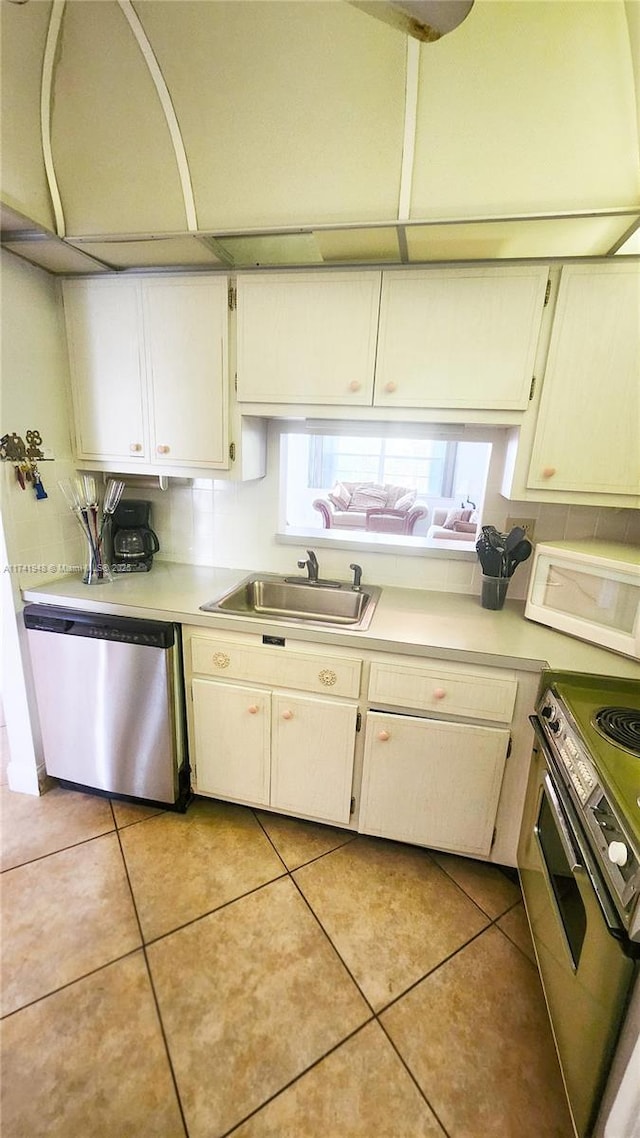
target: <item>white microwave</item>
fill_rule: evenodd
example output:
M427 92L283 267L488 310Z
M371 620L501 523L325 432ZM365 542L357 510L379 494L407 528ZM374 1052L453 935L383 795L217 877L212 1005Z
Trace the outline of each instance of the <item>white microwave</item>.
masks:
M619 543L586 540L540 543L535 549L525 612L525 617L587 641L640 660L640 548Z

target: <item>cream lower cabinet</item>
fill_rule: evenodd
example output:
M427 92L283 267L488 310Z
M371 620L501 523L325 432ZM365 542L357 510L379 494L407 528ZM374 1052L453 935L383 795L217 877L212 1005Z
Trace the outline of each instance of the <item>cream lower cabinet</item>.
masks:
M361 664L360 658L263 645L256 636L216 639L197 630L185 631L187 685L190 692L189 723L191 762L197 792L347 826L350 820ZM326 690L336 693L336 698L319 694Z
M360 832L481 857L490 856L518 686L516 678L507 672L437 661L420 664L398 657L382 657L371 664L368 699L371 709L366 716L363 774L359 821Z
M511 727L519 745L514 712L519 683L512 671L365 651L361 657L351 650L285 639L277 646L257 634L212 633L196 626L183 628L190 753L195 792L355 829L364 833L484 858L490 857L495 828L520 789L501 798ZM358 711L367 699L364 736L358 733ZM367 660L369 664L367 692L360 688ZM529 737L521 743L528 761Z
M294 693L273 692L196 678L192 681L196 779L198 792L312 817L320 820L347 824L350 818L351 790L356 731L357 706L322 698L304 697Z
M240 801L267 805L269 801L270 766L270 726L271 722L270 693L245 687L218 683L210 680L194 678L192 682L193 728L192 766L198 791Z
M357 721L357 706L323 698L301 697L293 694L273 693L272 698L272 735L270 805L284 811L291 811L346 824L350 819L352 782Z
M361 832L450 851L486 856L490 853L504 766L509 742L509 730L372 711L367 714L366 723L363 784L359 828Z

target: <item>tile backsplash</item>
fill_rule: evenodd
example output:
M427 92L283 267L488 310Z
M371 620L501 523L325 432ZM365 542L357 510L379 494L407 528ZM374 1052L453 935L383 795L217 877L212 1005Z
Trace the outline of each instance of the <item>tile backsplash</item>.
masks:
M245 483L198 480L191 484L169 484L169 490L130 488L126 496L146 498L152 502L152 524L160 539L162 559L197 564L281 572L294 571L297 558L303 555L308 541L301 538L298 544L280 544L275 537L278 524L278 489L269 475L260 481ZM355 545L352 550L316 547L323 573L345 579L349 578L349 562L355 559L364 566L363 578L377 584L479 594L482 581L475 554L454 558L441 549L412 555L359 551ZM535 541L594 537L640 545L640 512L634 510L507 501L502 498L484 512L500 529L508 515L535 518ZM510 585L510 596L520 598L526 595L531 561L520 565Z
M152 504L152 524L160 539L160 559L195 564L279 572L296 572L296 562L313 538L284 543L277 541L279 492L277 462L272 459L265 479L242 483L219 480L170 480L164 492L153 479L128 483L125 497L148 499ZM17 485L11 463L1 464L3 510L10 564L20 586L33 585L74 570L81 572L85 555L83 538L56 482L76 473L70 458L43 463L42 474L49 498L38 502L29 487L23 492ZM448 556L445 549L406 554L358 549L335 549L316 545L322 572L328 576L349 579L349 563L355 559L363 566L363 579L381 585L478 594L481 587L481 573L473 548L459 556ZM508 516L535 519L535 542L593 537L640 545L640 510L508 501L489 487L483 517L502 529ZM508 594L516 599L526 596L531 559L517 568Z
M58 486L58 480L74 476L76 471L71 458L41 462L39 468L47 497L41 500L36 499L33 489L28 484L23 491L17 482L13 464L9 462L0 463L2 514L8 558L8 570L15 575L19 587L27 587L80 569L84 564L85 551L83 538L78 525L66 503Z

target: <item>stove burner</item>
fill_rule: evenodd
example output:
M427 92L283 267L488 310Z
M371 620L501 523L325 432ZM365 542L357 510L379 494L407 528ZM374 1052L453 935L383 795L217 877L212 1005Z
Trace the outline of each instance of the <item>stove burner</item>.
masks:
M593 722L597 730L606 738L616 743L635 756L640 758L640 711L633 708L612 706L602 708L595 714Z

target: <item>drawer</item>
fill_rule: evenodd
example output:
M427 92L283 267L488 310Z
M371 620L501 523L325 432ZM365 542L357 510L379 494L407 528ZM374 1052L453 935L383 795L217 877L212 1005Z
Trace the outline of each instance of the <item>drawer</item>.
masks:
M241 680L281 688L289 688L352 698L359 697L362 662L359 658L342 657L323 652L311 653L259 645L246 645L236 642L194 636L191 640L191 664L193 672L226 680Z
M415 709L495 722L509 723L512 717L517 691L517 680L509 676L497 676L481 669L458 668L447 663L442 666L419 666L401 663L375 661L371 666L368 702Z

